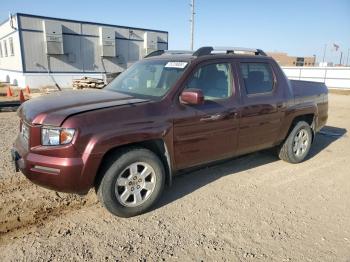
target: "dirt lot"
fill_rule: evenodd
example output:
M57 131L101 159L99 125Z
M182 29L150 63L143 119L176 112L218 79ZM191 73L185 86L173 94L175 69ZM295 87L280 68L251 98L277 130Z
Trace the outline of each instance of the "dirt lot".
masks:
M341 138L318 134L308 161L295 165L283 162L267 152L259 152L226 162L222 164L179 176L175 179L173 187L167 189L160 203L152 212L130 219L123 219L112 216L100 206L93 192L84 197L53 192L36 186L27 181L22 175L13 173L10 167L8 152L17 129L17 121L15 113L0 113L0 166L0 252L2 261L20 260L35 261L65 261L69 260L122 261L196 260L261 261L350 261L350 140L345 130L350 130L350 96L330 95L330 115L327 130L342 134Z

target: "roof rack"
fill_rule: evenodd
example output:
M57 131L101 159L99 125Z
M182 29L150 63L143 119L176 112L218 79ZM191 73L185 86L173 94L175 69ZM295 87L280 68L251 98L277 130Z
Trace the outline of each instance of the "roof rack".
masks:
M145 56L145 58L156 56L164 55L175 55L188 54L192 55L193 53L192 51L184 50L158 50L154 51Z
M205 46L207 47L202 47L197 50L193 53L193 56L197 56L197 57L211 54L213 52L224 52L227 54L233 54L242 52L244 53L248 52L253 53L256 55L267 56L265 52L263 50L259 49L255 49L240 47L217 47Z
M229 54L248 53L253 53L256 55L267 56L267 55L263 50L259 49L255 49L240 47L216 47L206 46L198 49L194 52L193 51L179 50L157 50L152 52L145 56L145 58L156 56L160 56L165 54L170 55L188 54L196 57L213 54L211 53L213 52L226 52L224 53Z

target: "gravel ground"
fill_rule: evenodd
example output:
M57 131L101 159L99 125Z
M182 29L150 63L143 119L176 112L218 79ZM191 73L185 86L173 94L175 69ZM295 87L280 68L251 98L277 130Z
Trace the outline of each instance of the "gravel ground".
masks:
M17 133L19 129L18 118L16 114L12 112L10 113L4 112L0 114L0 180L9 176L15 175L15 173L11 172L13 168L12 167L10 162L10 158L9 151Z
M10 168L8 152L18 128L16 113L0 113L0 152L1 156L0 181L0 252L2 261L65 261L72 260L91 261L137 261L141 260L154 261L190 260L221 261L350 261L350 163L349 159L350 140L345 130L350 130L350 96L330 95L330 116L326 130L342 134L341 138L317 134L309 159L301 164L292 165L279 160L268 152L259 152L225 162L221 164L176 177L173 186L167 189L158 206L153 211L137 217L126 219L114 217L104 210L98 202L93 192L84 197L54 192L33 185L20 174L14 174Z

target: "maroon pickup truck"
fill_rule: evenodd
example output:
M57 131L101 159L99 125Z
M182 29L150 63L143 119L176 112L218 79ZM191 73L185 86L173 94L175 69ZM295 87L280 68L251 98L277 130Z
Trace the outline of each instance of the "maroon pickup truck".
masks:
M160 50L152 53L126 70L102 90L64 91L27 101L19 108L20 132L14 144L11 154L17 171L22 171L25 176L35 183L54 190L84 194L94 187L99 198L106 208L115 215L128 217L140 214L150 209L160 196L166 184L170 185L174 175L186 169L268 148L277 147L279 158L291 163L301 162L307 155L316 132L325 125L328 115L328 88L322 83L289 80L275 61L261 50L240 48L214 49L210 47L203 47L194 52L168 51Z

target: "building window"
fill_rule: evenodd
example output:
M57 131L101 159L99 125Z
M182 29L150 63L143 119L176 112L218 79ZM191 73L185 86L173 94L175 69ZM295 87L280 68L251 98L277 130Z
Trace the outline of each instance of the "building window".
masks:
M7 57L8 56L7 45L7 41L5 40L3 40L4 48L4 56Z
M13 38L11 37L10 36L9 41L10 55L13 56L14 56L14 51Z
M297 57L296 59L297 63L296 61L296 66L304 66L304 61L305 61L304 57Z
M4 57L3 56L3 54L2 45L0 41L0 58Z

